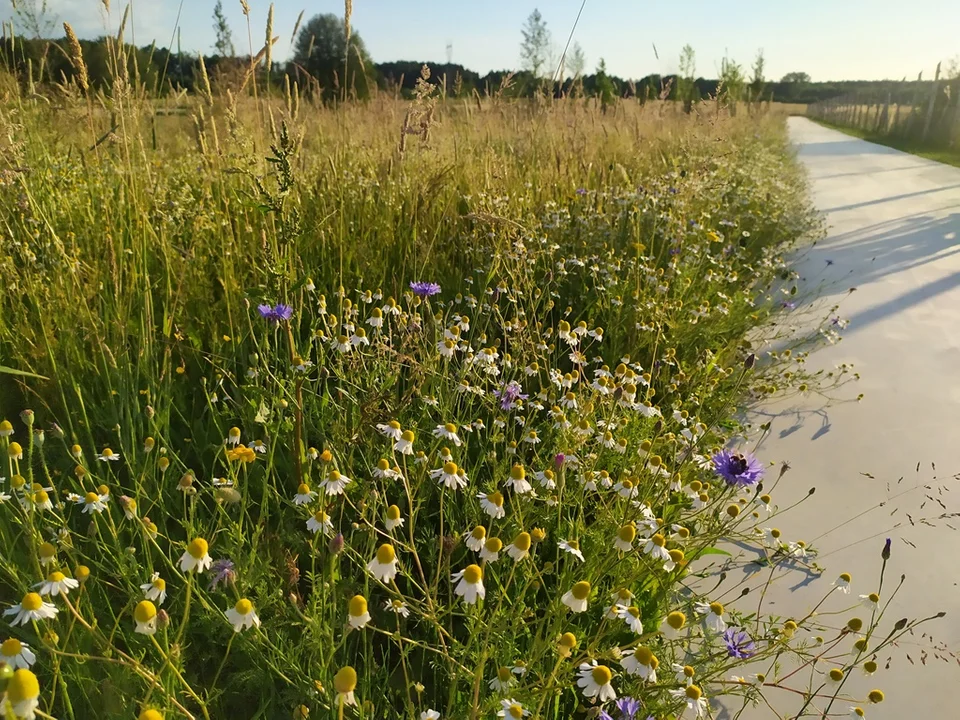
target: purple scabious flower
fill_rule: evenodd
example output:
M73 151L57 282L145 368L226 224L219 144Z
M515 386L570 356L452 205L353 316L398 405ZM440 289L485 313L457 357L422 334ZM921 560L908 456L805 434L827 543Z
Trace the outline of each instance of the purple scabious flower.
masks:
M437 294L441 292L441 288L439 284L430 282L418 281L410 282L409 287L416 295L423 297L429 297Z
M628 696L624 696L616 700L616 706L623 720L633 720L635 716L639 713L641 706L639 700Z
M262 318L272 323L277 324L282 321L288 320L292 317L293 311L291 306L284 304L277 304L273 307L268 304L259 304L258 311Z
M231 583L235 580L236 576L234 568L234 563L230 560L225 558L214 561L211 567L212 579L209 588L210 591L214 591L221 584L227 584Z
M502 389L493 391L493 395L499 399L501 409L509 411L515 407L517 400L526 400L528 395L522 393L522 387L517 381L512 381L504 385Z
M712 460L716 473L724 479L728 485L733 486L745 487L754 485L763 477L763 468L760 462L750 453L744 454L731 452L725 449L713 455Z
M748 634L744 630L730 627L723 634L723 639L726 646L729 657L740 659L747 659L753 656L755 652L755 645Z

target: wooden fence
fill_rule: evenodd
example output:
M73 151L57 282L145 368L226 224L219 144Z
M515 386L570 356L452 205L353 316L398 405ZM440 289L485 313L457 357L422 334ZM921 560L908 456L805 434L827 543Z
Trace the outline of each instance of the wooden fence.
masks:
M876 92L863 91L812 104L807 107L807 115L837 125L865 131L868 135L897 137L915 144L932 148L960 149L960 78L945 80L941 78L939 63L933 83L903 82L901 88L881 95Z

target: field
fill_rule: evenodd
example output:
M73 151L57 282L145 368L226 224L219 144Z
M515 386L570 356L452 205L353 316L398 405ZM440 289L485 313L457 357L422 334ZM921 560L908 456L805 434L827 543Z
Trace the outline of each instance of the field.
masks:
M688 116L667 102L440 100L426 82L412 103L384 97L330 109L289 93L278 97L185 96L159 101L127 91L103 101L72 91L30 100L13 93L2 106L0 342L0 438L7 481L0 510L0 586L8 618L2 650L10 678L4 706L21 717L351 717L374 718L585 717L595 702L619 717L701 714L707 698L730 694L752 702L780 679L747 674L746 663L812 662L820 651L792 637L826 631L815 618L761 618L698 585L693 575L731 540L755 543L770 567L817 566L804 544L770 533L778 469L720 449L739 434L736 410L758 399L837 385L847 374L808 376L801 351L754 355L755 347L782 336L777 321L796 289L782 253L820 232L777 112L736 113L709 102ZM802 707L843 697L843 681L827 677ZM842 674L870 658L865 644L835 668ZM871 654L916 625L883 630ZM883 617L874 611L854 628L870 637ZM810 330L835 340L834 320Z

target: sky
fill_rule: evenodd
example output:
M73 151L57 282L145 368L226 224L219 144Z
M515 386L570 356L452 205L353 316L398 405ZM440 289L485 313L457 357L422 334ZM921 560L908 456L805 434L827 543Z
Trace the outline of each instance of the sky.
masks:
M583 48L591 71L602 56L610 73L635 79L651 73L675 73L681 48L688 43L696 50L698 76L715 77L725 54L748 69L760 49L765 53L767 78L778 79L791 70L806 72L816 81L851 79L897 79L922 73L931 78L937 62L960 56L960 0L728 0L724 2L693 0L587 0L573 37ZM354 0L352 23L376 63L394 60L447 61L449 45L452 60L483 74L492 69L517 69L520 64L521 26L535 6L543 14L558 51L564 48L583 0ZM176 28L180 28L180 46L184 52L213 52L212 0L133 0L133 43L177 47ZM112 0L108 15L101 0L47 0L50 15L59 22L68 21L80 37L93 38L118 28L125 1ZM275 0L275 59L287 59L297 14L343 13L343 3L330 0ZM250 31L239 0L223 0L238 52L263 46L269 0L250 0ZM9 5L5 0L0 17L11 20Z

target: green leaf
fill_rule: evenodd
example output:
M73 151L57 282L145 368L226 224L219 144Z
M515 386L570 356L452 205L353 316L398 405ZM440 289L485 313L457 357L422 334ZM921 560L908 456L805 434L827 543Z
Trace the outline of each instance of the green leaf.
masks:
M721 549L714 547L708 547L701 550L697 555L711 555L715 554L720 555L731 556L731 553Z
M0 374L7 374L26 377L43 380L47 380L50 378L36 374L0 365Z

